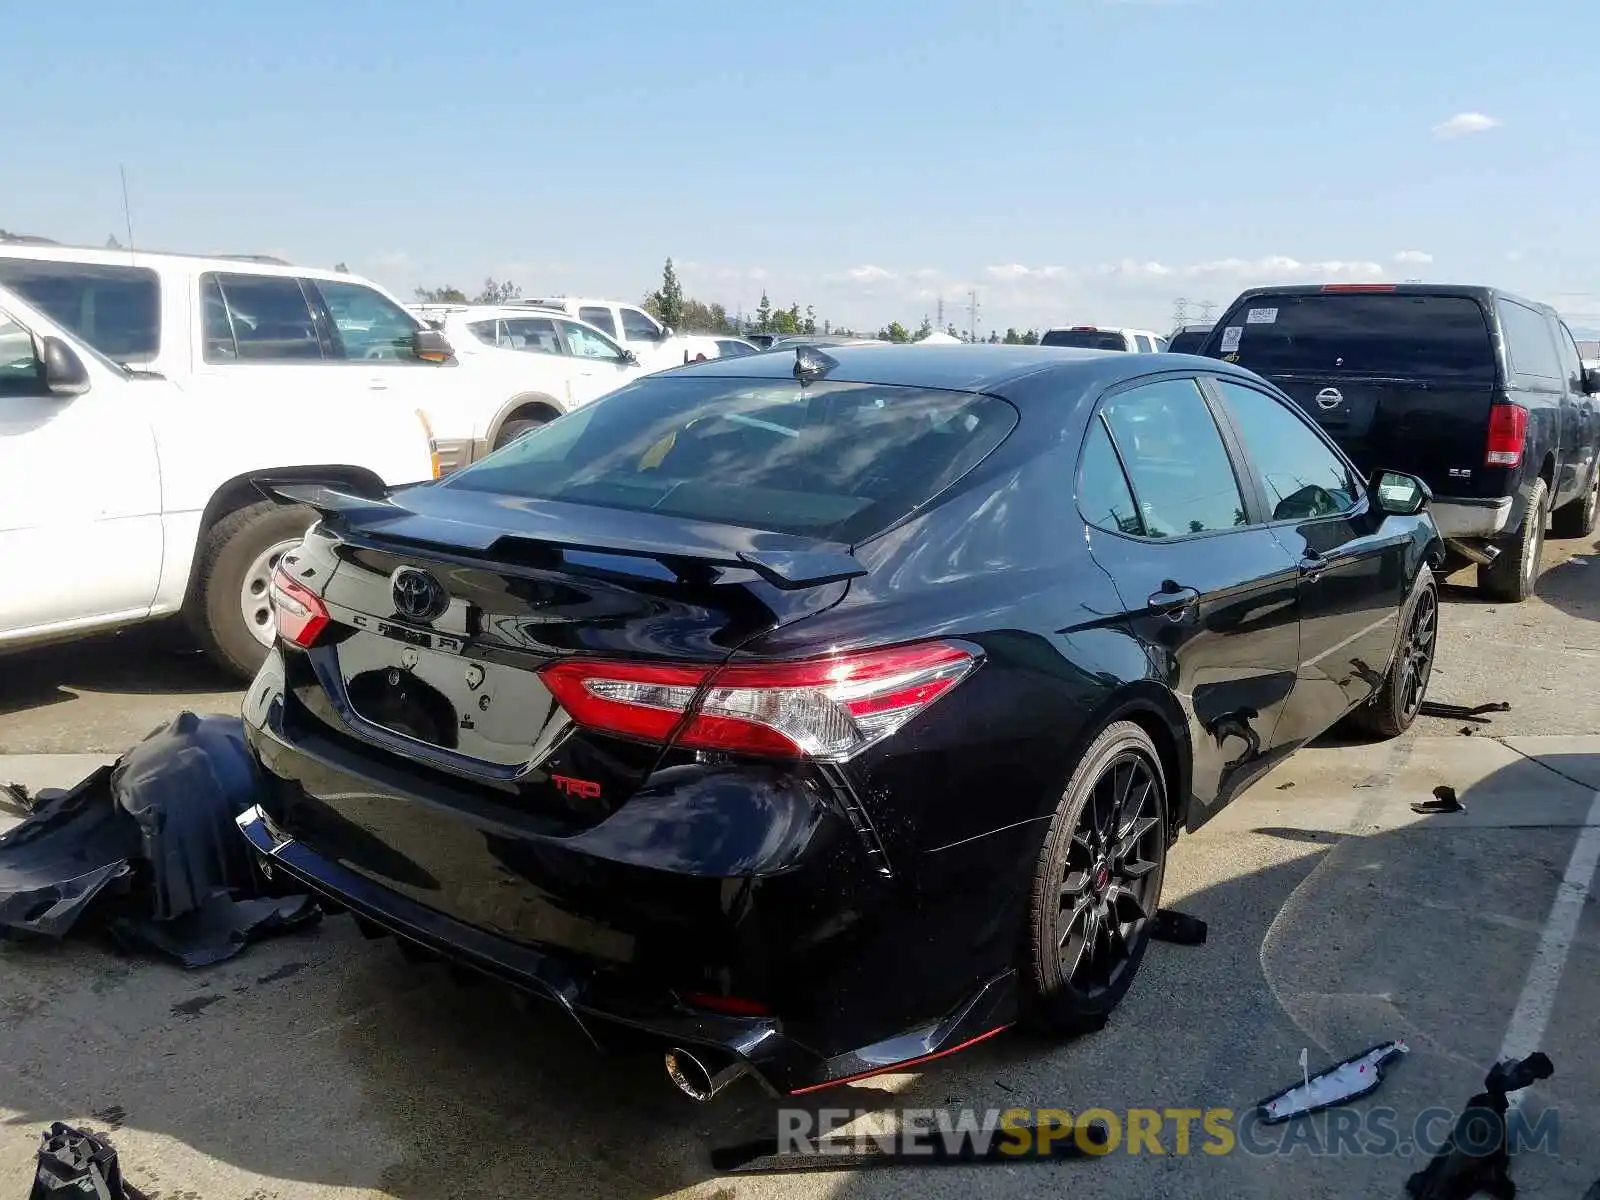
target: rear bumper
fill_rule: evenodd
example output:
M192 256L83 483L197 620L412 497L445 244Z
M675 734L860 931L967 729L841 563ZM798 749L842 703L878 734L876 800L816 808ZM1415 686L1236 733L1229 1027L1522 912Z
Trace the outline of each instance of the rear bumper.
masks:
M477 457L474 440L469 438L453 438L439 439L435 438L432 446L438 461L441 477L467 465Z
M735 1060L775 1093L804 1092L952 1052L1015 1021L1017 996L1005 919L977 898L933 883L939 872L907 870L887 880L867 858L846 819L820 808L802 819L796 805L816 800L772 790L737 797L726 777L694 792L654 836L635 816L563 836L516 828L492 799L471 798L458 810L449 791L411 775L404 760L366 763L361 751L312 735L282 714L295 701L274 688L274 654L244 703L246 737L266 785L260 802L239 818L239 828L265 866L404 941L555 1003L601 1048L628 1034ZM737 867L686 858L683 832L697 812L720 825L719 855L735 840L747 846ZM762 1015L731 1015L692 996L694 992L754 998ZM973 856L1010 852L1009 834L974 841ZM769 822L754 833L731 827L758 808Z
M1513 496L1484 499L1468 497L1436 497L1430 506L1430 511L1444 539L1478 538L1491 539L1501 537L1514 528L1515 505Z

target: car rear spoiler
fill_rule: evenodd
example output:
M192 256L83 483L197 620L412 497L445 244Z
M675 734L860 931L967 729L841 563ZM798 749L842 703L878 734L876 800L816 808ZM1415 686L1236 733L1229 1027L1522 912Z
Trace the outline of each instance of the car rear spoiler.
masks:
M383 495L363 494L350 490L347 484L299 480L283 481L262 477L251 481L263 495L281 505L310 507L322 517L336 519L343 528L408 544L488 553L507 545L542 546L562 552L595 553L652 559L669 567L686 560L718 567L751 569L773 586L785 590L798 590L861 577L868 572L845 545L820 541L790 549L726 548L707 542L668 542L655 537L633 537L625 533L574 531L569 535L557 526L531 534L415 513ZM393 524L393 529L372 528Z

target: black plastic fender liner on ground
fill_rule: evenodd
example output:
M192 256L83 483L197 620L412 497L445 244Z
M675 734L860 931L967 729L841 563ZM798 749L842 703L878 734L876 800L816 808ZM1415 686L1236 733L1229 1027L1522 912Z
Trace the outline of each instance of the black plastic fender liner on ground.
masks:
M313 923L321 912L308 896L280 896L262 875L234 820L258 799L258 778L244 742L240 718L183 713L124 754L113 766L98 769L69 791L39 797L30 815L0 838L0 933L60 938L75 930L93 908L122 946L157 950L192 968L232 958L253 940Z
M99 1136L56 1122L42 1137L30 1200L57 1200L68 1196L91 1197L95 1200L145 1200L145 1195L124 1181L115 1148Z

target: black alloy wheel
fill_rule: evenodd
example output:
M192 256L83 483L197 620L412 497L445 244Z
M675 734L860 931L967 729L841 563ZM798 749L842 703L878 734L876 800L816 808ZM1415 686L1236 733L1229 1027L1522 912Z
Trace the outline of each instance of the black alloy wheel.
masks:
M1129 721L1111 725L1089 749L1067 790L1040 855L1030 923L1029 1023L1056 1033L1086 1032L1099 1028L1129 989L1148 946L1151 925L1159 904L1169 836L1166 783L1159 756L1144 729Z

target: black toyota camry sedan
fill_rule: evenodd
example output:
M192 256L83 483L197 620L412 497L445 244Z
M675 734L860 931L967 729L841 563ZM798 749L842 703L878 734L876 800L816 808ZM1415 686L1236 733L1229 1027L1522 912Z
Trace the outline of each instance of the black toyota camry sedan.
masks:
M1023 347L823 347L708 362L641 379L438 481L379 494L262 480L262 489L319 517L274 577L278 642L244 701L248 740L263 772L263 800L239 820L270 874L296 881L411 950L495 975L562 1008L596 1042L655 1043L677 1087L702 1100L743 1074L788 1094L914 1065L1021 1023L1064 1035L1099 1028L1133 982L1149 942L1169 847L1286 755L1343 719L1378 736L1399 734L1418 714L1434 660L1440 540L1421 481L1393 472L1365 480L1291 400L1254 375L1220 361Z

